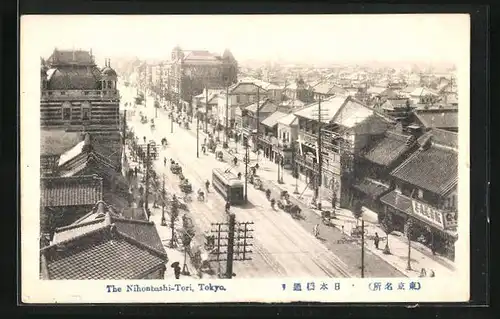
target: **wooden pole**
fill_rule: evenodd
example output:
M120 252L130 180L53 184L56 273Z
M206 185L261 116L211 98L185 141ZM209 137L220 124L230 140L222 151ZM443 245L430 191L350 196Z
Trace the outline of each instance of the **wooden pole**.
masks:
M365 272L364 265L364 248L365 244L364 233L364 219L362 219L361 224L361 278L364 278L364 270Z
M149 173L150 166L149 168L150 156L150 145L148 142L147 146L146 161L145 160L146 172L146 177L145 184L146 182L145 189L145 208L147 215L149 221L149 210L148 206L149 188L149 179L150 171Z
M235 224L235 214L230 214L229 218L228 231L228 237L227 256L226 277L227 279L231 279L233 275L233 268L234 250L234 246Z

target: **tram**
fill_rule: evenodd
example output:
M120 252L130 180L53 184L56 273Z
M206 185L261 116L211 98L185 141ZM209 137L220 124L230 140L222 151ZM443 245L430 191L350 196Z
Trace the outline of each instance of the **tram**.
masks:
M236 175L232 173L223 171L222 169L214 168L212 176L212 184L213 188L217 190L221 194L225 200L230 202L231 205L236 205L244 203L244 187L242 181L238 179Z

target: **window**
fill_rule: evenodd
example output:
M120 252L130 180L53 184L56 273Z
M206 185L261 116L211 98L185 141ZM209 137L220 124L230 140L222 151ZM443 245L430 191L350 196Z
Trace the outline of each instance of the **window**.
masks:
M71 120L71 108L69 107L64 107L63 110L63 120Z
M89 95L89 91L84 91L84 95Z
M423 198L423 191L420 189L418 189L418 198L421 199Z
M82 116L82 120L86 121L90 120L91 116L91 106L89 102L83 102L82 104L82 108L81 112Z
M236 98L236 103L240 103L240 95L237 95Z
M54 93L51 91L49 91L48 94L50 96Z
M60 94L61 95L65 95L67 93L65 91L61 91Z

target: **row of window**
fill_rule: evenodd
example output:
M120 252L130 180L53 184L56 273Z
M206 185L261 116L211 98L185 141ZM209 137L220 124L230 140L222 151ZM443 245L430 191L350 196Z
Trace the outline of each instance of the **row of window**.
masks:
M62 112L62 119L68 121L73 119L72 116L72 108L68 107L63 107ZM91 112L90 107L82 107L81 110L81 120L90 120L91 118Z

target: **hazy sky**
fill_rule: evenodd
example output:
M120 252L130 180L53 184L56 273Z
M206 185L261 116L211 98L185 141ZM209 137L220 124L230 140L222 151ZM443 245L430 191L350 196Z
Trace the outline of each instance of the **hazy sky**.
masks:
M69 49L73 48L92 49L99 63L107 56L135 56L148 59L169 59L172 47L179 45L184 49L204 49L221 53L228 47L237 60L255 59L259 60L332 63L379 61L455 62L456 57L463 51L469 51L469 19L467 15L430 15L241 15L223 16L219 15L135 16L78 16L74 15L56 16L23 16L21 22L21 41L35 41L41 56L48 57L54 48Z

